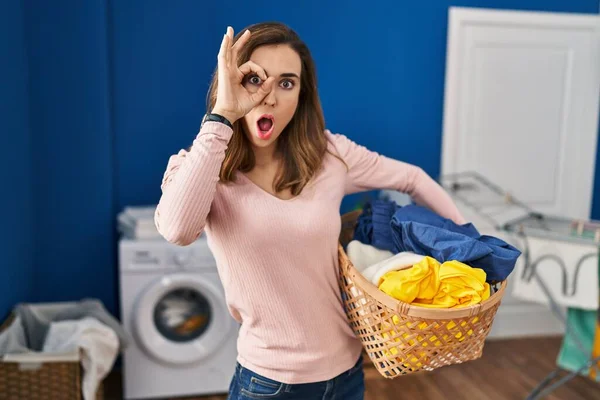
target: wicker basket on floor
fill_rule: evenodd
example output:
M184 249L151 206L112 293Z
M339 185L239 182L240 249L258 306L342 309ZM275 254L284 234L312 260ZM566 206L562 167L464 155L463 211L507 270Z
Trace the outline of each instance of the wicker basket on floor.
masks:
M0 360L0 399L12 400L44 399L61 400L83 400L82 385L83 370L79 361L55 361L39 363L33 363L9 362ZM0 332L7 328L15 318L12 312L0 327ZM102 382L100 383L96 394L96 400L104 399Z
M352 239L357 220L361 210L343 215L339 249L339 279L348 319L355 333L362 342L364 350L382 376L392 379L404 375L420 371L430 371L440 367L474 360L481 357L485 339L489 333L495 316L506 288L506 281L502 282L500 289L483 302L473 306L455 309L433 309L410 305L395 299L380 290L363 276L352 264L345 253L344 246Z

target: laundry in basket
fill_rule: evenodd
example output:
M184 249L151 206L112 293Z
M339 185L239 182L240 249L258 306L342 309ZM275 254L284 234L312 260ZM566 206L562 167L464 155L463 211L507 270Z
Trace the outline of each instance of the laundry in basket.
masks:
M339 281L347 317L354 332L361 341L364 349L378 371L383 376L390 379L410 373L421 371L429 371L444 366L461 363L479 358L482 353L485 339L489 333L506 287L505 281L499 282L499 289L488 298L479 303L459 308L427 308L397 300L382 291L355 267L346 252L347 246L354 239L361 211L357 210L342 216L342 228L338 250L339 258ZM381 229L378 243L392 243L387 237L389 231ZM368 228L357 234L372 234Z
M20 304L15 307L8 320L0 331L0 393L9 393L17 398L82 398L86 400L96 399L101 387L101 383L111 369L118 353L128 345L130 339L117 320L108 313L99 301L90 299L77 302L31 304ZM83 370L81 382L73 380L80 380L79 369Z

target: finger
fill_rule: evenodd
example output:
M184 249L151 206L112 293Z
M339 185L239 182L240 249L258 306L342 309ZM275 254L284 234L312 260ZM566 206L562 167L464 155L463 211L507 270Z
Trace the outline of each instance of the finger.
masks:
M228 26L226 36L227 34L227 40L226 55L228 64L232 64L234 61L232 54L233 33L233 28L230 26Z
M254 104L258 104L261 101L271 92L273 84L275 80L275 78L273 77L269 77L261 86L258 91L250 96Z
M252 33L248 30L246 30L242 35L235 43L233 46L232 51L232 59L237 62L238 54L239 52L244 45L249 39Z
M226 61L227 45L227 34L224 34L223 37L220 47L218 55L218 60L221 61L225 62Z
M267 77L266 73L262 67L261 67L257 64L251 61L248 61L239 67L240 72L244 75L244 76L252 72L256 73L263 81L267 81Z

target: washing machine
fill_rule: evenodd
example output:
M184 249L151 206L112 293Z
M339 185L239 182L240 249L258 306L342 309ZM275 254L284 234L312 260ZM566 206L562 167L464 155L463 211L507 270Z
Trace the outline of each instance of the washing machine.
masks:
M185 247L174 245L162 239L141 240L122 238L119 242L120 296L122 323L134 340L123 353L123 394L125 399L139 399L226 393L235 370L237 351L236 344L238 325L228 312L215 261L204 236L194 243Z

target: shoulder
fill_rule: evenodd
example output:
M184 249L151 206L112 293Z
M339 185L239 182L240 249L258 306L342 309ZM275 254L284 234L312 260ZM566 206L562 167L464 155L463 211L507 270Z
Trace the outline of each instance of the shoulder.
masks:
M325 129L325 135L327 139L328 143L328 150L334 154L342 158L346 157L348 153L355 144L346 135L338 133L332 133L329 129Z
M337 155L345 161L352 163L356 161L359 161L365 158L371 158L376 157L380 154L370 150L363 145L358 143L344 134L334 133L328 130L324 130L333 151Z

